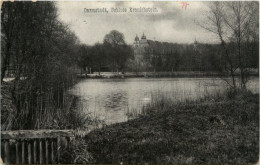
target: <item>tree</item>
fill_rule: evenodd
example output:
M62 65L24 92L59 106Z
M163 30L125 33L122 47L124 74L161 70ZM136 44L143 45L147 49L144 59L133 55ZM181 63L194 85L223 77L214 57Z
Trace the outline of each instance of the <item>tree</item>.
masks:
M159 71L161 71L163 63L162 58L162 56L160 52L156 50L153 50L153 53L151 59L151 64L154 70L154 72Z
M98 68L99 75L100 75L101 69L101 67L105 64L106 60L106 50L103 44L97 43L92 47L91 52L93 60L93 63L96 68Z
M120 53L122 46L126 45L124 38L124 37L123 33L119 32L116 30L112 30L110 33L105 35L104 40L104 44L108 51L109 55L110 62L112 65L112 71L114 72L115 67L117 70L118 71L120 63L119 62L117 59L122 59L122 57L119 57L123 54L121 53Z
M133 59L133 49L129 46L125 44L123 45L121 45L117 47L117 51L116 51L118 55L117 59L116 57L116 62L118 66L119 70L120 69L123 73L126 66L126 62L127 64L128 59Z
M78 54L77 62L78 66L82 69L80 70L86 71L86 69L87 67L90 72L90 68L92 67L94 61L93 60L93 56L91 50L92 52L91 48L92 49L91 47L84 44L83 44L81 45L80 45L79 49L77 54Z
M18 21L21 16L21 10L20 10L18 5L13 5L12 2L4 2L2 6L1 21L1 40L2 44L1 63L1 81L2 83L5 76L5 73L9 65L11 53L11 49L14 44L14 41L17 35L17 29L18 24L15 23Z
M125 42L123 33L120 32L116 30L113 30L108 33L110 34L106 34L104 38L104 44L109 44L113 47L117 47L119 45L125 45Z
M248 79L248 68L246 67L248 62L248 49L247 44L250 44L254 41L258 41L258 20L259 16L258 12L259 6L258 2L245 2L237 1L235 2L214 2L210 3L209 7L210 11L207 15L207 24L201 26L205 29L217 35L219 39L222 46L226 63L224 64L225 68L228 72L232 78L232 84L228 83L233 87L236 88L237 86L235 78L235 72L238 71L239 73L239 84L240 88L246 88L246 83Z
M15 126L13 127L16 129L28 129L43 128L42 124L47 120L41 117L49 114L53 114L61 109L65 105L66 99L65 93L73 84L74 86L72 67L77 63L76 54L79 42L75 34L71 32L68 26L59 21L58 18L57 9L54 2L3 2L1 20L2 30L2 57L1 80L3 80L8 65L11 65L15 67L15 79L10 89L12 94L12 100L15 105L17 110Z

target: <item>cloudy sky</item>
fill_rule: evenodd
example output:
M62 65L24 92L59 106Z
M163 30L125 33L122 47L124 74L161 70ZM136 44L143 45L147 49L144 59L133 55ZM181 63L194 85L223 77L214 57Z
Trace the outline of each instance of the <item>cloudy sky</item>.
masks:
M207 2L188 2L186 10L181 2L83 2L78 2L57 2L59 13L59 18L64 22L70 25L71 28L79 38L81 43L92 45L95 43L103 41L104 36L112 30L117 30L123 33L128 44L132 44L136 34L140 37L144 31L147 39L177 43L193 43L195 38L200 42L206 43L215 42L215 36L198 26L195 22L202 22L205 16L205 10L207 10ZM141 7L150 8L156 8L158 12L149 13L141 12L129 12L129 7L137 8ZM84 12L84 8L88 9L107 8L108 13L88 13ZM119 12L117 13L111 12L111 8L127 8L127 13Z

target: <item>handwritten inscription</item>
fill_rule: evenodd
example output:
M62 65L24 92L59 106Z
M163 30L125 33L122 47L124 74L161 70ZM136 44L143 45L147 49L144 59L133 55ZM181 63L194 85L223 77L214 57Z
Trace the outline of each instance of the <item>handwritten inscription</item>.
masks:
M182 6L183 7L181 8L186 10L188 5L190 4L187 2L181 2Z

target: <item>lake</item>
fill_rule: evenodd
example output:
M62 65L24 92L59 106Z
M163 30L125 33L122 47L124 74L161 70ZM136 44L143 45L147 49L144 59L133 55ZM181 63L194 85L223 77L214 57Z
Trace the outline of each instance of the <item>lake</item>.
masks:
M218 78L129 78L127 79L85 79L81 81L72 89L72 93L79 96L83 105L85 108L86 113L90 113L94 116L102 120L107 124L122 122L127 120L127 111L133 109L139 110L153 99L165 97L174 102L186 100L186 99L195 100L202 97L226 90L228 86L224 81ZM259 81L258 78L251 78L246 87L254 93L258 93L259 90L258 85Z

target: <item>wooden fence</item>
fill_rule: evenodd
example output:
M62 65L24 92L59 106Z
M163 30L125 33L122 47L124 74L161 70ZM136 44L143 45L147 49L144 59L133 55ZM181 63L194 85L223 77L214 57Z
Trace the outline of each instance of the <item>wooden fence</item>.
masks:
M74 135L72 130L20 130L16 131L1 131L1 156L3 159L4 163L29 164L33 163L34 164L38 164L38 163L42 164L59 163L60 157L60 151L62 145L66 149L71 139Z

